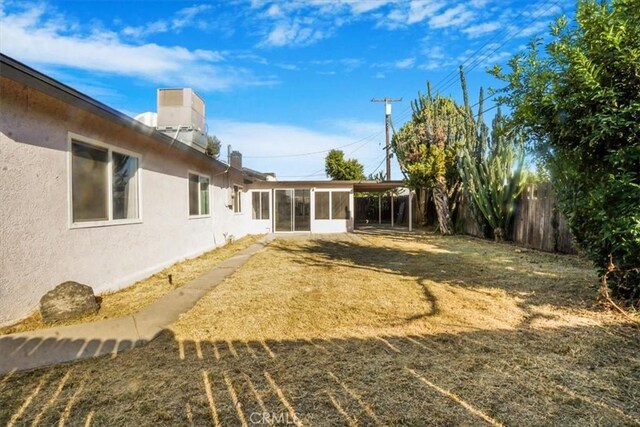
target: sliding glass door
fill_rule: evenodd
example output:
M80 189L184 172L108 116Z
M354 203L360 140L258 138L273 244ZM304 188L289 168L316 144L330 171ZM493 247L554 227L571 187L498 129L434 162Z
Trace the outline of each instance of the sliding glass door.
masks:
M275 189L275 206L274 231L278 232L297 231L310 231L310 189Z
M278 232L287 231L293 231L293 190L275 190L275 219L274 230Z
M299 189L295 191L294 221L294 231L310 231L310 189Z

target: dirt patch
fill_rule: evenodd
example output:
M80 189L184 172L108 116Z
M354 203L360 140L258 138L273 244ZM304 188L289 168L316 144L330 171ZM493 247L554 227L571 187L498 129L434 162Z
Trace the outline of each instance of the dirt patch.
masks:
M515 251L515 247L459 237L359 234L314 239L277 240L255 256L148 347L73 364L13 374L0 377L0 423L87 425L281 425L287 423L318 426L367 425L502 425L615 426L640 425L640 333L623 318L593 308L595 274L581 258Z
M58 326L84 323L130 315L161 298L173 290L182 286L200 276L214 267L219 263L229 258L238 252L250 246L263 236L248 236L194 258L179 262L153 275L119 291L103 294L97 297L101 308L96 314L64 322L53 324L45 324L37 311L27 318L13 325L0 328L0 335L22 332ZM171 282L168 280L171 275Z

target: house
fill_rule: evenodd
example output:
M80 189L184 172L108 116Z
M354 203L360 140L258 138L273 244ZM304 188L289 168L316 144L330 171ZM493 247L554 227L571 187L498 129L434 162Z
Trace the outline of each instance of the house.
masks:
M242 167L242 154L231 152L227 163L206 156L197 138L186 141L178 137L198 132L197 126L187 127L182 135L179 122L174 130L163 118L163 128L150 127L111 108L3 54L0 64L0 325L16 321L35 310L42 295L67 279L88 284L99 294L129 285L182 259L193 257L243 235L276 232L343 232L353 229L353 196L355 191L375 183L333 182L282 182L267 174ZM169 94L174 103L194 93Z

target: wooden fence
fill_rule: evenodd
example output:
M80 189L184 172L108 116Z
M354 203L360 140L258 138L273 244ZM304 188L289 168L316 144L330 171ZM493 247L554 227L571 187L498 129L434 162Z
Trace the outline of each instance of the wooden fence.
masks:
M550 252L577 253L565 219L556 209L556 199L550 184L540 184L535 186L530 186L525 190L516 203L516 210L512 228L509 239L522 246ZM468 207L463 200L459 210L456 225L458 231L475 236L482 237L482 233L477 227Z

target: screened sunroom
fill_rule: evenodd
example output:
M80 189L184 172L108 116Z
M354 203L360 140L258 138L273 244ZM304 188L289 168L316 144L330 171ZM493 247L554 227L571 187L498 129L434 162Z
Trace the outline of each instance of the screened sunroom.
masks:
M314 233L335 233L352 231L354 227L354 198L355 192L364 191L385 191L402 186L402 182L397 181L380 183L374 182L331 181L265 181L254 183L248 186L247 191L251 206L253 229L267 230L278 233L307 232Z

